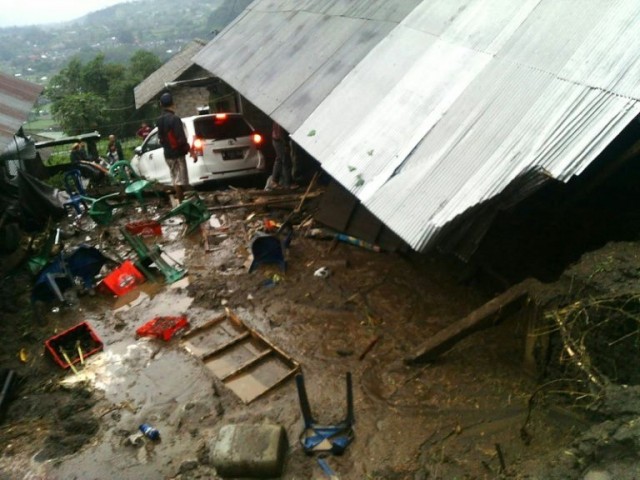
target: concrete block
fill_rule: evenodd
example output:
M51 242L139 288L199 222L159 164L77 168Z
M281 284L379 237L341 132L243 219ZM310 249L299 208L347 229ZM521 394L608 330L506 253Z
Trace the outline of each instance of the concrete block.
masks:
M257 425L233 424L222 427L217 438L210 441L210 456L211 462L220 476L225 477L275 478L281 475L285 456L288 446L286 432L282 426L276 425Z

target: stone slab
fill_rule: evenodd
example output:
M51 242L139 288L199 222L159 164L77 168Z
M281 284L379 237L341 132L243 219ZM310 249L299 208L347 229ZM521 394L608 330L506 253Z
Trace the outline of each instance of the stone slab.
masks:
M263 425L233 424L221 427L218 437L210 441L210 461L220 476L227 478L239 477L260 478L273 478L281 475L288 444L286 432L282 426L269 424Z

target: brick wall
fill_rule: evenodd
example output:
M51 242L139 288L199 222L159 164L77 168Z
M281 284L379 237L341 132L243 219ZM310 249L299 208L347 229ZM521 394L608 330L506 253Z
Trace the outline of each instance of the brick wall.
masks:
M197 107L205 106L209 104L209 90L205 87L190 87L171 90L176 108L176 114L181 117L187 117L197 115Z

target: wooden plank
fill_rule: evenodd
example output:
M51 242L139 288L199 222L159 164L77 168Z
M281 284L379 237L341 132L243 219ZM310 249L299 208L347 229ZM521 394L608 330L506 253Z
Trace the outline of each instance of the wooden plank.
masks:
M231 318L240 325L249 330L255 338L265 343L270 348L278 353L285 360L291 365L295 367L299 366L298 362L297 362L291 357L272 343L258 332L245 324L235 313L228 309L227 312L230 317Z
M240 366L235 370L220 378L223 382L232 378L242 373L248 369L261 361L268 356L273 354L275 351L268 349L270 350L265 350L255 357L249 360Z
M206 330L219 323L227 318L227 314L223 314L218 316L202 325L195 328L189 331L184 335L182 336L182 340L185 340L194 336L200 333L204 330Z
M497 324L505 317L519 309L529 297L529 290L539 282L532 279L528 279L512 287L475 310L468 315L437 333L419 347L412 355L405 358L405 364L411 364L432 361L450 349L461 340L475 332Z
M283 383L294 375L299 371L299 366L297 366L294 368L273 384L268 388L262 392L258 395L250 399L247 404L252 402L261 397Z
M214 350L203 355L201 358L202 361L205 361L210 358L217 355L251 336L250 332L247 331L234 338L223 344Z

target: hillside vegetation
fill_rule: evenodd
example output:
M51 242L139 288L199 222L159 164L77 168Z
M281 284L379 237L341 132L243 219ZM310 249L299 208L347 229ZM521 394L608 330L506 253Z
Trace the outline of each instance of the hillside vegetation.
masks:
M106 62L126 63L134 51L145 50L156 54L163 62L180 50L182 46L195 38L209 40L251 3L250 0L183 0L177 4L174 0L134 0L97 11L72 22L50 25L0 28L0 71L12 75L16 75L33 82L44 84L74 57L84 62L91 60L99 53L104 53Z

